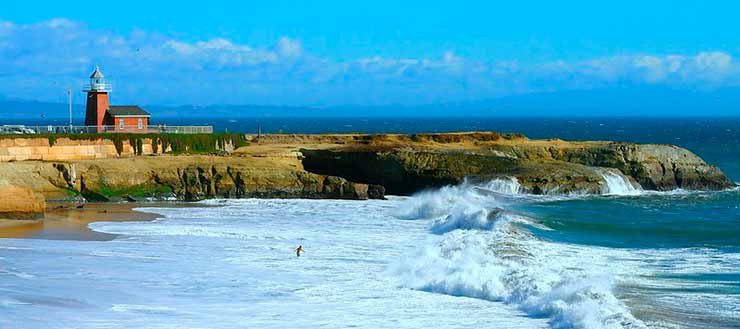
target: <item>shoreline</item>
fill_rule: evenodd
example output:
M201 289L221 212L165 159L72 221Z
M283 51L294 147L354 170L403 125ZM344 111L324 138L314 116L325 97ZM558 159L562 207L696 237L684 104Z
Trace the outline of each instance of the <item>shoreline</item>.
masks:
M51 207L44 212L44 218L32 220L0 219L0 238L28 239L66 240L89 241L106 241L113 240L118 235L98 232L89 228L88 224L95 222L106 221L122 222L127 221L152 221L163 217L159 214L137 211L134 208L159 207L168 207L173 208L195 206L195 204L182 202L140 202L118 203L96 202L92 203L85 203L82 208L77 208L78 204L66 203L50 204Z

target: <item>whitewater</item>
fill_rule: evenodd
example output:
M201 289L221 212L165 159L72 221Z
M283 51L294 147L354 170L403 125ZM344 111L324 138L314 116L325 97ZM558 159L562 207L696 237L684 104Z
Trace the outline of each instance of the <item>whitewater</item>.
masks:
M510 328L546 328L545 320L527 318L513 307L502 305L492 308L489 302L474 298L460 298L399 287L394 277L388 275L387 266L406 252L424 244L427 225L422 222L396 220L388 215L397 209L399 199L384 201L264 200L205 201L203 208L145 208L141 210L163 214L164 218L151 222L101 222L90 225L94 230L121 235L113 241L0 240L0 328L288 328L293 327L316 328L395 328L489 326L492 318ZM301 243L307 252L298 259L292 249ZM453 311L456 317L446 316Z
M693 195L646 195L619 172L605 171L603 196L526 196L515 178L505 177L478 184L467 183L422 192L412 197L391 197L387 200L350 201L332 200L209 200L194 208L140 208L164 216L152 222L100 222L89 224L92 230L117 235L113 241L65 241L14 239L0 240L0 328L421 328L689 328L698 327L731 328L740 326L740 299L733 276L740 264L740 254L720 249L693 246L639 248L564 241L559 236L578 236L556 225L550 218L560 203L621 205L651 197L668 202ZM681 279L706 272L730 275L726 278L701 282ZM300 244L307 251L299 258L295 257L294 248Z

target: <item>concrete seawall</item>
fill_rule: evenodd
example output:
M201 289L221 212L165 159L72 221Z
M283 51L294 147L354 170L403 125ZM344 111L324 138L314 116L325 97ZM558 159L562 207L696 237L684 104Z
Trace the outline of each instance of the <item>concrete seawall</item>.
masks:
M121 154L119 155L113 142L107 139L87 140L73 140L66 138L62 138L55 140L54 144L50 145L49 138L8 138L0 139L0 162L35 160L48 161L59 161L101 159L109 158L130 157L135 155L135 149L127 142L123 143ZM142 155L148 155L153 153L151 140L145 138L142 148Z

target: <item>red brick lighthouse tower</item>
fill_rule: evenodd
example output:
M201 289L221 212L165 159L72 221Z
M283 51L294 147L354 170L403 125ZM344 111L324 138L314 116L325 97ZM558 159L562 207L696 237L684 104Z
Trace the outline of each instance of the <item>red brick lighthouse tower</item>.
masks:
M111 86L105 82L104 76L100 71L97 65L90 77L90 84L85 86L83 91L87 93L85 125L88 126L97 126L97 131L102 133L105 120L106 113L109 107L109 98L108 93L111 92Z

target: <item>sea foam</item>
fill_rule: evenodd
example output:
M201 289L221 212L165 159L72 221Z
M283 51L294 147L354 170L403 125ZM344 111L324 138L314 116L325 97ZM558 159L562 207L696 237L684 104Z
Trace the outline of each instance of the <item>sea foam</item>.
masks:
M625 196L638 195L642 194L642 190L639 186L639 183L637 189L630 180L620 171L616 169L605 168L600 171L600 173L605 182L605 188L602 190L602 194L611 195L620 195Z
M512 177L503 177L490 180L484 183L473 183L468 180L464 180L462 184L452 186L446 186L436 190L429 190L423 191L406 200L395 212L395 217L402 219L426 219L447 216L450 212L452 208L459 207L464 204L470 206L474 204L485 204L494 200L489 194L512 195L518 195L521 190L520 186L516 178ZM500 203L500 199L496 201Z
M389 267L388 272L397 278L399 285L423 291L490 300L514 305L533 318L547 317L553 328L646 328L645 324L633 316L625 305L613 293L616 273L610 270L609 250L604 249L552 243L535 238L523 225L538 225L531 218L505 211L494 195L482 196L469 184L441 189L438 193L427 192L417 196L414 204L417 209L434 209L430 230L433 234L424 246L403 257ZM425 216L431 213L422 211L416 215ZM446 215L440 213L444 208Z

